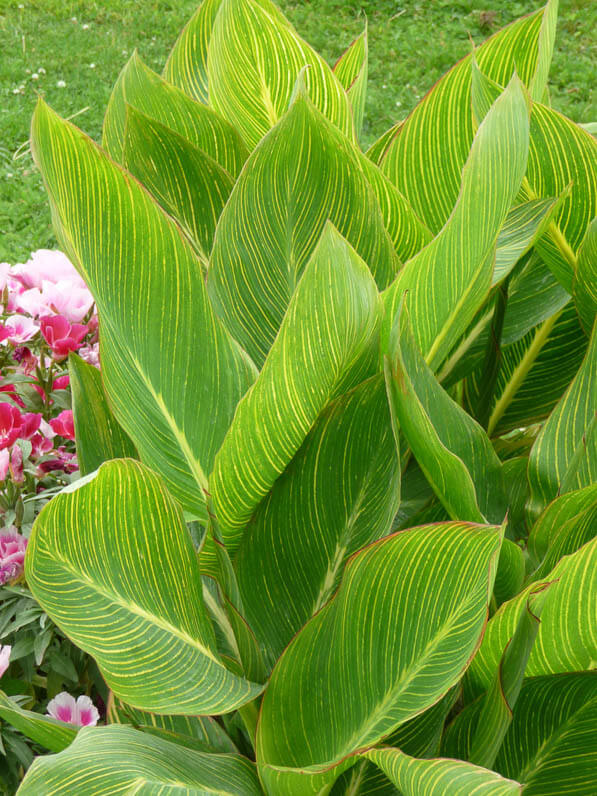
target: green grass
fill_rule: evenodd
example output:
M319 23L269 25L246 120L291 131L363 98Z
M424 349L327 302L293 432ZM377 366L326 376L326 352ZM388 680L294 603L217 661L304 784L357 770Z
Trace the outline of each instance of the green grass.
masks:
M64 117L76 117L76 123L98 141L105 107L116 76L136 46L149 66L159 71L181 27L196 8L198 0L32 0L0 0L0 261L23 262L33 249L56 246L40 177L35 170L27 145L30 119L38 93ZM332 64L363 28L365 15L369 23L370 74L364 136L367 145L408 112L441 75L470 50L469 34L476 44L512 20L537 8L540 2L510 2L506 0L404 0L400 2L359 0L279 0L279 4L300 33ZM561 0L557 47L551 73L552 105L579 122L597 121L592 91L597 75L597 4L592 0Z

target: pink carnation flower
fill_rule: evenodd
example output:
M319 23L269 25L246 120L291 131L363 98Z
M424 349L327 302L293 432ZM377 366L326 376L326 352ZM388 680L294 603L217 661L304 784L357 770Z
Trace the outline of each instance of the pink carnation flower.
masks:
M82 320L92 307L94 299L87 288L75 285L70 282L63 280L55 284L44 279L41 289L33 288L27 290L18 297L17 302L21 310L33 316L38 317L54 313L64 316L71 322L78 322Z
M37 325L32 318L23 315L15 314L8 318L4 325L0 324L0 341L7 340L12 346L18 346L30 340L36 335L39 330Z
M18 439L22 424L22 415L18 408L13 406L6 402L0 402L0 449L8 448Z
M63 410L57 417L50 420L50 425L52 429L56 434L65 438L73 440L75 436L73 413L71 410Z
M0 646L0 677L2 677L6 671L9 665L11 651L12 647L9 645Z
M25 555L28 540L17 532L15 526L11 526L0 533L0 586L20 576L23 572Z
M65 359L70 351L76 351L81 345L83 339L87 333L87 326L75 323L71 325L67 319L59 315L57 316L45 316L41 318L41 328L42 334L49 345L57 361Z
M92 701L88 696L84 695L79 696L77 700L67 692L61 692L53 699L48 703L47 710L48 715L60 721L83 727L86 726L95 726L99 719L99 713Z

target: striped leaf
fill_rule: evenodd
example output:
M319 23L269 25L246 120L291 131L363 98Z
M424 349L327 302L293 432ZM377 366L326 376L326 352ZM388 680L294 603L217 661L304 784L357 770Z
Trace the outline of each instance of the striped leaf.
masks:
M132 442L117 422L111 409L103 385L101 372L74 354L69 355L69 371L76 442L77 458L81 475L86 475L97 469L103 462L117 458L138 458L137 452Z
M597 455L591 436L594 430L597 407L597 324L585 357L573 381L542 429L531 451L528 469L530 489L530 498L527 508L530 520L535 520L544 509L559 493L576 490L597 481ZM566 480L566 488L561 487Z
M297 78L304 67L309 67L305 79L309 95L315 106L349 138L355 140L352 111L347 95L338 79L320 56L301 39L292 28L280 21L279 16L255 0L223 0L214 23L208 52L209 100L213 108L235 125L250 149L254 148L264 135L277 123L287 110Z
M36 743L53 752L59 752L68 746L76 737L79 728L65 722L59 721L49 716L33 712L22 708L2 691L0 691L0 717Z
M502 544L495 582L493 597L498 605L515 596L520 590L523 584L525 572L525 556L520 546L507 537ZM506 530L509 534L513 533L510 527L511 506L508 506L508 525Z
M121 163L124 145L127 104L169 128L203 151L233 176L237 175L249 153L234 127L209 107L193 100L179 89L167 83L147 66L146 66L135 51L122 71L114 87L107 109L103 128L102 145L114 160Z
M234 336L261 367L274 340L302 272L317 244L328 218L369 266L380 288L387 286L396 272L398 264L375 197L362 172L355 149L315 108L300 90L288 113L253 153L232 193L217 229L208 278L209 291L216 310Z
M473 121L471 111L471 54L463 59L444 76L422 100L394 135L383 156L382 169L408 200L418 215L435 235L445 225L458 198L461 180L461 173L473 141ZM489 39L475 51L476 59L483 72L502 86L508 82L515 70L525 85L530 85L537 70L539 40L544 11L543 9L510 25ZM547 7L547 12L558 3L550 0ZM560 191L543 194L543 196L558 196Z
M401 796L469 796L473 793L477 796L514 796L522 793L522 786L514 781L505 779L497 773L463 761L442 758L432 759L418 759L410 756L398 749L383 748L367 751L364 756L381 768L388 777L400 790Z
M81 730L73 744L58 755L36 758L19 789L20 796L58 796L97 796L101 793L122 794L188 794L216 793L222 796L258 796L261 792L253 764L238 755L217 755L197 752L127 727L112 726L102 728L85 728Z
M392 397L400 428L428 481L452 519L476 522L502 522L507 510L503 474L501 464L485 432L442 388L425 362L414 341L406 312L398 312L387 353L395 386Z
M116 460L103 465L96 474L76 482L47 504L34 525L27 552L26 574L29 587L48 615L77 645L96 659L103 677L116 696L135 707L159 713L187 714L228 712L254 698L262 688L229 672L218 657L213 629L204 609L199 565L178 504L169 495L160 479L139 463L129 460Z
M519 780L524 786L523 792L532 796L587 796L594 791L594 774L597 763L597 678L594 671L534 677L525 680L513 712L513 719L495 762L495 769L504 776ZM450 726L445 736L443 753L466 757L479 720L481 702L477 701L465 709Z
M400 474L395 443L391 428L383 377L377 376L339 398L324 410L301 448L255 513L244 534L236 559L236 566L246 617L268 655L271 668L295 634L329 599L336 590L347 558L363 546L387 534L398 506Z
M235 183L229 173L207 154L164 125L151 119L131 106L127 106L123 161L124 166L143 183L168 214L177 220L193 244L206 270L213 243L217 222Z
M590 224L579 250L578 255L576 271L573 282L573 293L578 313L584 328L589 334L593 326L597 310L597 216Z
M368 37L367 24L364 31L350 46L335 64L333 71L347 93L352 108L355 130L358 138L361 134L364 116L367 89L368 67Z
M354 756L436 702L460 679L482 635L501 539L500 528L459 523L443 523L398 533L367 547L349 561L338 594L298 634L277 663L264 696L257 736L257 758L261 779L268 793L279 795L320 792L356 761Z
M594 609L597 601L597 579L593 576L597 565L597 540L593 540L573 554L562 559L548 575L546 580L553 583L545 598L538 635L530 656L526 672L527 676L586 670L592 667L597 659L597 616ZM489 622L480 648L466 674L465 684L468 696L474 696L488 689L508 641L513 635L530 593L540 585L540 580L528 586L515 598L503 604Z
M403 294L408 291L406 302L412 322L416 342L432 369L436 369L465 329L488 292L491 283L496 240L524 177L528 148L529 110L523 87L516 76L495 103L478 130L463 172L460 195L447 224L436 238L404 266L395 281L385 293L386 317L383 334L389 334L389 328Z
M255 377L254 366L218 322L209 303L199 263L190 245L183 238L178 227L162 212L145 191L75 127L59 119L46 105L39 103L32 123L32 149L49 193L56 229L68 255L93 293L100 315L101 333L102 379L114 414L135 445L143 461L161 474L173 495L192 513L205 516L204 488L218 448L230 424L237 403Z
M255 384L238 406L232 425L217 456L210 484L216 512L224 539L232 556L238 546L243 529L263 499L299 449L322 409L336 396L356 385L369 375L374 365L381 307L374 280L365 264L329 223L298 284L277 337Z
M534 525L529 535L527 550L533 566L532 580L544 578L563 556L573 553L597 535L597 484L593 483L585 488L562 495L550 503Z

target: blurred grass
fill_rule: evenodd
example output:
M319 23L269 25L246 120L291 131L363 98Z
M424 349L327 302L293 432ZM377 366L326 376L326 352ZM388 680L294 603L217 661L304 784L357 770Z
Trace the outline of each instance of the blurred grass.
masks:
M43 188L28 151L29 123L38 93L63 117L74 117L80 127L99 141L104 110L115 78L135 47L153 69L160 71L181 27L195 10L199 0L20 0L0 0L0 261L17 262L26 260L33 249L56 246ZM369 84L364 135L367 144L408 113L435 81L469 50L469 34L477 44L514 19L536 9L540 2L509 2L505 0L398 0L278 0L279 5L303 37L332 64L362 29L366 15L369 25ZM592 91L597 78L597 2L593 0L561 0L557 42L551 73L552 105L578 122L597 121L597 111Z

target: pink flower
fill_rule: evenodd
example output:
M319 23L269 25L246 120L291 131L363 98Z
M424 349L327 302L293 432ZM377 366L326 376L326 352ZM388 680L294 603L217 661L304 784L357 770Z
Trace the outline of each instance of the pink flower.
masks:
M14 445L10 452L10 458L9 467L12 480L15 484L24 484L23 455L21 448L17 445Z
M80 349L78 353L81 358L88 363L99 369L100 368L99 347L99 343L97 342L85 346Z
M19 434L20 439L30 440L35 433L39 430L42 418L42 415L38 413L26 413L22 415L22 425Z
M44 279L41 289L32 288L22 293L17 299L17 303L21 310L35 317L43 316L54 313L65 316L71 322L78 322L82 320L92 307L94 300L87 288L78 286L66 280L62 280L55 284Z
M0 449L8 448L18 439L22 423L22 419L21 412L15 407L5 402L0 402Z
M41 328L42 334L49 345L57 361L64 359L70 351L75 351L81 346L82 340L87 333L87 326L75 323L71 325L67 319L59 315L57 316L45 316L41 318Z
M11 526L0 533L0 586L11 580L13 580L21 575L23 571L25 555L28 540L17 532L15 526Z
M22 408L26 407L23 401L16 391L15 386L7 383L7 384L0 385L0 392L6 392L16 404Z
M7 340L11 345L16 346L23 344L33 338L39 330L33 319L27 316L15 314L8 318L4 325L0 325L0 341Z
M73 696L66 692L61 692L53 699L48 703L47 710L48 715L60 721L83 727L84 726L95 726L99 719L99 712L89 697L84 695L79 696L76 702Z
M10 656L12 647L9 645L0 646L0 677L2 677L6 671L9 665Z
M48 473L59 470L67 473L74 473L79 467L76 454L67 451L62 445L55 451L57 458L49 459L40 463L38 467L39 478Z
M68 387L70 382L69 376L70 375L66 374L59 377L53 381L52 391L59 390L63 390Z
M9 472L10 454L8 449L2 449L0 452L0 481L4 481L7 477Z
M72 410L63 410L57 417L50 420L50 425L52 429L56 434L65 438L73 440L75 437L73 414Z
M15 265L12 269L12 276L26 288L41 287L44 280L54 283L65 280L79 287L85 287L84 281L64 253L59 251L41 249L32 253L31 258L24 264Z

